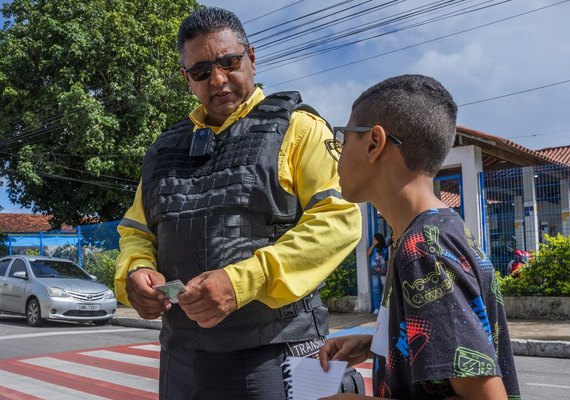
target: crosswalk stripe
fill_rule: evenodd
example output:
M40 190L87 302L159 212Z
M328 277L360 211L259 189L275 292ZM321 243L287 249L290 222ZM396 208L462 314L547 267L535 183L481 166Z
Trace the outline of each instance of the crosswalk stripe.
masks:
M356 368L355 369L359 372L360 372L363 377L363 378L367 378L371 379L372 377L372 372L370 369Z
M64 331L47 332L26 334L12 335L0 336L0 341L8 340L25 339L29 338L48 337L67 335L103 334L108 333L116 334L122 332L136 331L140 331L142 328L123 328L125 329L93 330L80 330L74 331L70 330Z
M144 344L116 346L85 351L74 351L24 358L0 360L0 400L33 400L42 399L47 400L96 399L137 400L141 399L158 400L158 386L160 345L156 343L142 343ZM372 359L354 366L363 376L367 395L372 395Z
M159 360L135 355L127 354L104 350L97 350L95 351L82 352L81 354L117 361L138 365L159 368Z
M5 400L41 400L40 398L35 396L29 395L26 394L18 391L12 390L0 385L0 399Z
M6 371L2 371L0 375L0 386L12 391L16 391L27 395L34 396L33 398L44 399L75 400L77 399L90 400L104 400L105 398L53 384L26 376ZM12 397L18 399L24 399L24 396Z
M96 379L103 381L115 382L120 381L122 386L149 392L158 393L158 380L105 369L62 360L50 357L39 357L25 360L22 360L22 362L29 364L59 371L74 375Z
M60 359L101 368L108 369L114 371L123 372L134 375L157 379L159 378L159 369L154 367L150 367L131 364L126 362L122 362L96 357L92 357L87 355L76 353L66 353L64 354L54 354L49 356Z
M0 363L2 369L22 376L26 376L64 388L72 389L113 400L137 400L141 399L156 400L158 394L126 387L113 381L103 381L89 377L81 376L22 362L23 360L14 361L10 361ZM49 399L59 400L60 398L56 396Z
M146 344L148 345L143 345L135 346L131 347L134 348L144 350L160 352L160 345Z

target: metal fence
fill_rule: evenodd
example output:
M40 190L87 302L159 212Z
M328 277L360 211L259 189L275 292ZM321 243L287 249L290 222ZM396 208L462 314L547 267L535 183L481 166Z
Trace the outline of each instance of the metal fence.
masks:
M119 250L119 236L117 231L117 227L120 221L113 221L99 224L93 224L78 226L71 230L42 232L21 234L6 234L7 238L5 251L10 255L15 254L35 254L66 258L74 261L83 267L83 261L86 256L96 250Z
M513 257L513 251L517 248L529 251L536 250L546 234L553 235L560 233L570 237L570 192L569 188L570 176L570 167L558 165L539 166L490 171L482 173L480 181L484 208L483 216L484 236L483 240L487 252L496 269L504 273L509 262ZM8 235L7 250L10 254L23 254L30 251L39 251L39 255L53 255L73 259L81 265L85 256L95 249L104 250L119 250L119 238L117 227L120 220L106 223L78 226L72 231L55 231L16 235ZM463 195L461 174L435 178L434 191L445 203L463 215ZM387 224L374 212L369 213L374 216L373 221L369 221L369 235L376 231L383 232L386 236L390 233ZM355 268L354 263L346 262L342 267ZM349 287L347 291L354 292L357 288Z
M455 175L439 176L434 179L434 192L438 198L448 206L460 214L462 218L464 217L463 200L463 186L461 174L453 174Z
M485 172L483 181L485 204L485 218L484 223L489 254L494 266L504 274L506 267L513 256L513 251L518 248L529 251L536 250L539 244L543 242L546 234L553 235L561 233L565 236L570 236L569 190L570 168L562 165L544 165L540 166L517 168Z

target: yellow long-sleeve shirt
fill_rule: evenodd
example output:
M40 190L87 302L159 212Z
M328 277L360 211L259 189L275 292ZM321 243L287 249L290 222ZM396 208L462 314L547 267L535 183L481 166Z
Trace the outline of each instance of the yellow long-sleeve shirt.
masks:
M324 121L310 113L295 111L279 152L279 182L287 192L297 197L304 211L297 225L288 231L275 244L258 249L251 258L224 267L232 283L239 308L253 300L259 300L274 309L298 300L313 291L355 247L361 235L361 218L358 206L341 199L335 161L326 150L325 141L333 136ZM119 301L129 305L125 289L127 272L142 265L156 270L156 238L147 226L142 199L140 183L134 201L118 228L121 250L116 263L115 287ZM244 103L219 127L205 126L206 112L201 105L189 115L196 129L208 127L217 133L226 129L238 119L246 116L256 104L264 99L264 93L258 87L248 101Z

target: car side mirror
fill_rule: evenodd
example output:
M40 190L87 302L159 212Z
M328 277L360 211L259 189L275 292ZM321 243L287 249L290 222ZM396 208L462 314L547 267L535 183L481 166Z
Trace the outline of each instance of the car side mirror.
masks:
M28 279L27 273L24 271L18 271L13 274L13 277L26 280Z
M95 281L97 281L97 277L95 275L89 274L90 278Z

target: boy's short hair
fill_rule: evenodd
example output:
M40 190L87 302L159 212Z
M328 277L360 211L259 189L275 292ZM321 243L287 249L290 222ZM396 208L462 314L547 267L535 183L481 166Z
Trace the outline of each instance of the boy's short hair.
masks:
M352 118L359 125L364 126L381 125L386 131L400 139L404 143L399 147L407 167L412 171L425 173L430 176L436 176L454 142L456 131L456 124L457 106L449 92L436 80L430 77L419 75L403 75L387 79L371 87L362 93L354 102L352 108Z
M232 12L223 8L213 7L200 7L195 11L183 20L179 27L177 43L177 48L180 55L181 64L183 59L184 47L185 42L194 38L199 35L212 33L227 29L232 30L240 43L249 49L249 42L247 36L239 18Z

